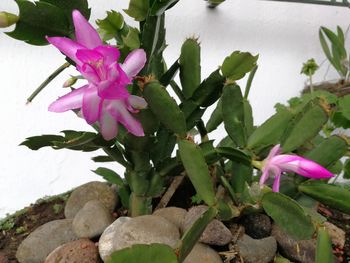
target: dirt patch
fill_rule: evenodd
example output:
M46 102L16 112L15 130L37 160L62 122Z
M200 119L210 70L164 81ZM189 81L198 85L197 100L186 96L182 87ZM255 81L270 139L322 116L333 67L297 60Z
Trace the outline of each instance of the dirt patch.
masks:
M1 258L1 253L7 259L9 263L16 263L18 262L15 256L19 244L32 232L38 227L50 221L64 218L64 208L65 202L69 194L65 194L40 200L34 204L15 213L0 221L0 260Z

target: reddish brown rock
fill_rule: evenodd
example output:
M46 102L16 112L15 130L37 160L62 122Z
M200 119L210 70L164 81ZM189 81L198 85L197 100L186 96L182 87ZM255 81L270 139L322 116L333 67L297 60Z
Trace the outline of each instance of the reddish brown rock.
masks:
M49 255L46 259L44 263L95 263L100 262L97 246L94 243L87 239L81 239L79 240L73 241L65 244L57 248L52 252Z

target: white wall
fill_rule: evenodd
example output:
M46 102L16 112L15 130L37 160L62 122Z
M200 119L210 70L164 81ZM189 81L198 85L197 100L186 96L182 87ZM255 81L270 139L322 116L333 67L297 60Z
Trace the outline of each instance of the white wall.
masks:
M256 123L261 123L274 112L273 105L277 102L284 102L289 98L298 94L305 80L300 74L301 63L312 57L321 62L324 58L318 40L318 29L321 24L334 29L337 24L346 29L350 21L350 10L346 8L248 0L229 0L216 10L208 10L203 0L183 0L167 14L167 41L169 45L165 53L167 62L171 64L178 56L182 41L189 36L199 36L202 46L202 77L206 76L220 65L225 57L237 49L260 54L259 67L250 96ZM85 182L98 179L90 170L98 166L89 160L94 154L71 152L66 150L56 151L48 148L36 152L17 145L29 136L51 133L55 134L64 129L84 130L89 128L84 121L77 118L71 113L54 114L47 111L48 104L66 92L60 87L70 73L74 73L74 69L67 71L54 81L30 105L26 105L26 99L35 88L57 67L64 62L64 58L52 46L40 47L31 46L10 38L0 33L0 73L1 77L0 88L1 92L0 101L1 124L0 147L0 218L6 214L17 210L43 196L60 193ZM105 17L105 10L127 8L127 1L90 0L90 5L93 9L91 21ZM0 9L17 13L17 7L13 0L0 0ZM335 78L335 74L331 72L327 78ZM113 166L122 174L119 166ZM320 81L324 74L319 74Z

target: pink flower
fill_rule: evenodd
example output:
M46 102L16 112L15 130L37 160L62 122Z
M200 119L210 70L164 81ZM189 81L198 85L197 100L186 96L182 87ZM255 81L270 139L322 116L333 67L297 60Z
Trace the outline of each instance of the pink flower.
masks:
M260 179L260 186L263 186L267 180L271 175L274 176L273 191L278 192L279 191L280 179L282 172L289 172L296 173L302 176L315 179L323 179L330 178L334 176L331 172L315 162L301 157L296 155L289 155L281 154L281 149L280 145L275 145L271 150L267 158L263 162L262 175Z
M89 84L75 90L58 99L49 106L49 110L55 112L62 112L74 109L81 109L84 119L90 124L99 122L101 133L107 141L115 137L117 133L118 122L122 124L133 134L137 136L144 136L143 130L139 122L132 117L131 113L136 113L138 110L147 106L146 102L142 98L130 95L126 87L143 67L146 61L146 55L143 49L137 49L133 51L128 55L123 64L118 63L120 53L118 49L108 45L104 45L97 32L80 13L79 11L74 10L72 15L75 28L76 41L63 37L47 37L48 41L76 63L77 70L81 73L84 78L88 80Z

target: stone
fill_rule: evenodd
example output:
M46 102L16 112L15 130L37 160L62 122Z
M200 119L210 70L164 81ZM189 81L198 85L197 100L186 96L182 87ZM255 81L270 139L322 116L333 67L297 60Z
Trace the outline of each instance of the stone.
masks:
M198 241L206 244L213 245L222 246L227 244L231 241L233 237L231 232L220 220L214 219L206 228ZM207 211L208 207L203 205L199 205L201 206L196 206L191 208L188 212L185 217L184 222L182 229L183 233L191 227L194 223L201 215Z
M255 239L259 239L264 238L270 236L271 231L272 227L270 218L267 215L258 213L256 214L250 214L246 216L242 219L241 224L244 226L246 234Z
M65 209L64 213L66 218L71 219L77 214L80 209L82 209L85 204L89 201L94 200L98 200L111 212L113 212L118 203L118 197L116 191L111 188L108 184L101 182L90 182L80 186L75 189L71 194L66 203Z
M76 214L73 220L73 230L77 236L77 237L82 238L93 238L101 235L106 228L113 222L113 218L111 213L100 201L96 200L91 200L85 204L83 208Z
M273 223L271 235L276 239L279 246L279 252L284 256L292 261L295 261L303 263L314 263L315 261L316 244L316 240L312 239L313 240L296 240L281 230L282 229Z
M0 252L0 263L8 263L9 262L7 257L4 253Z
M345 244L345 231L341 229L333 224L329 222L325 222L324 225L329 235L331 240L334 245L340 247L338 248L343 248Z
M180 238L180 234L177 227L162 217L153 215L146 215L132 218L126 217L120 217L109 226L102 234L99 241L99 252L102 259L106 261L108 258L114 251L129 247L135 244L144 244L159 243L168 245L175 248Z
M257 263L255 262L263 263L267 263L272 261L275 256L277 249L277 243L274 237L268 237L261 239L254 239L247 235L243 235L242 237L238 239L237 244L236 243L238 249L239 255L243 258L244 262L249 263Z
M44 263L75 263L73 262L80 263L96 263L100 262L98 250L95 244L91 241L87 239L81 239L79 240L73 241L60 246L50 253L46 259Z
M221 263L223 262L220 257L218 253L213 249L207 245L199 243L197 243L187 257L185 258L184 263Z
M187 213L187 212L185 209L176 207L165 207L167 208L162 208L155 211L154 211L153 215L161 216L162 217L166 219L170 222L177 226L180 229L182 226L184 222L185 217Z
M73 231L72 226L72 219L62 219L60 220L55 220L47 223L39 227L35 230L25 239L21 243L17 250L16 257L20 263L42 263L48 255L51 252L59 246L71 241L78 239Z

